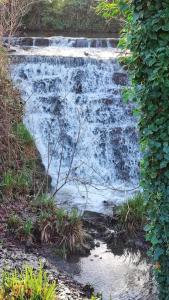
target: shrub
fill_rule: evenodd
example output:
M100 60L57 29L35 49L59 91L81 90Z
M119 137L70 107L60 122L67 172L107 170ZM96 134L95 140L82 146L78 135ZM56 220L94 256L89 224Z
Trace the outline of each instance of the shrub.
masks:
M38 271L34 271L32 267L30 267L26 266L22 272L20 273L16 270L13 272L4 272L3 275L2 282L0 286L0 300L14 300L12 299L21 300L53 300L57 299L56 296L56 286L55 282L51 283L49 281L47 277L47 275L42 269L42 265Z

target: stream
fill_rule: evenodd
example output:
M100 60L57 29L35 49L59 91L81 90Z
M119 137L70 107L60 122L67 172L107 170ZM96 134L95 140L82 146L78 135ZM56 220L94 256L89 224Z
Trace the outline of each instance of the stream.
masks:
M59 257L55 253L51 256L51 252L47 256L52 264L57 266L61 272L63 271L70 275L81 284L86 285L86 289L94 288L95 293L101 294L104 300L157 300L156 287L155 288L152 272L152 267L148 262L146 256L138 250L132 251L128 249L117 247L112 250L102 240L95 240L96 245L88 257L82 257L74 256L65 260Z
M137 121L132 112L134 105L130 101L127 105L122 99L122 89L129 85L127 74L117 60L123 54L117 47L118 38L70 37L56 36L58 37L19 37L11 39L15 51L11 54L11 74L14 84L19 88L25 106L24 123L33 136L47 172L52 177L52 188L56 195L58 205L68 208L77 207L81 212L85 210L108 214L112 214L112 206L123 202L138 190L139 180L139 167L140 155L138 141ZM102 292L104 300L120 300L156 300L152 288L152 282L151 269L145 258L142 258L139 252L134 255L126 251L113 254L104 242L99 241L99 247L95 247L88 257L73 258L67 262L56 258L54 260L61 270L67 271L75 279L84 284L91 283L97 292Z

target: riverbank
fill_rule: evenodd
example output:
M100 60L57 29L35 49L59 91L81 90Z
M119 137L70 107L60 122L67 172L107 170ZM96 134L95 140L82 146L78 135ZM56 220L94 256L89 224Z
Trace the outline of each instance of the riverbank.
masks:
M58 210L51 198L46 196L50 182L49 176L45 172L33 140L30 134L22 123L23 111L19 92L14 88L9 76L8 71L9 62L6 50L0 47L0 101L1 107L0 130L0 155L1 159L0 164L0 227L0 262L1 270L16 269L20 269L26 263L31 265L33 261L33 267L38 267L39 256L38 253L34 254L27 254L25 251L33 252L36 243L44 242L49 243L55 234L55 243L57 241L61 247L66 247L66 250L73 251L75 246L82 246L84 232L79 217L75 212L69 215L62 210ZM71 283L66 286L63 281L68 282L68 279L62 275L62 280L59 281L59 274L55 269L52 274L50 265L49 268L49 273L55 277L59 283L59 299L85 299L85 295L79 285L73 287ZM62 237L68 233L70 238L66 241ZM74 229L79 231L79 237L74 236ZM62 227L56 227L56 220L57 220ZM80 239L78 244L77 238ZM64 244L60 241L64 240Z
M49 261L41 255L39 254L37 250L34 250L33 253L27 253L24 248L18 248L12 244L8 243L0 245L0 277L4 269L4 271L22 270L25 266L32 266L34 270L38 270L41 262L43 269L47 274L50 281L57 281L57 296L59 300L84 300L91 299L91 294L92 292L88 289L86 292L85 287L75 281L69 276L63 273L64 272L60 273L56 267L49 263Z

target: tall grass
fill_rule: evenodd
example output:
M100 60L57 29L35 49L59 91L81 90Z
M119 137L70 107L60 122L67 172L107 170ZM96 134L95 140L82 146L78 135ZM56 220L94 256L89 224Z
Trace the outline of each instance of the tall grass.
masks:
M130 231L133 231L142 230L144 225L146 222L146 208L145 204L144 197L143 193L139 192L134 197L130 199L125 203L118 207L117 212L119 219L120 223L127 229Z
M47 277L47 275L43 270L41 265L38 271L34 271L32 267L28 266L27 265L21 273L20 273L16 270L12 272L5 272L3 273L2 282L0 286L0 300L52 300L56 300L57 299L56 294L56 283L54 282L50 283Z

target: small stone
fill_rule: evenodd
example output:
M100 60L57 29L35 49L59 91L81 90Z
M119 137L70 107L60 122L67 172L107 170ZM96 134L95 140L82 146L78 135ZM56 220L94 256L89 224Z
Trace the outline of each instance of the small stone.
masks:
M100 247L100 242L96 242L95 246L98 247Z

